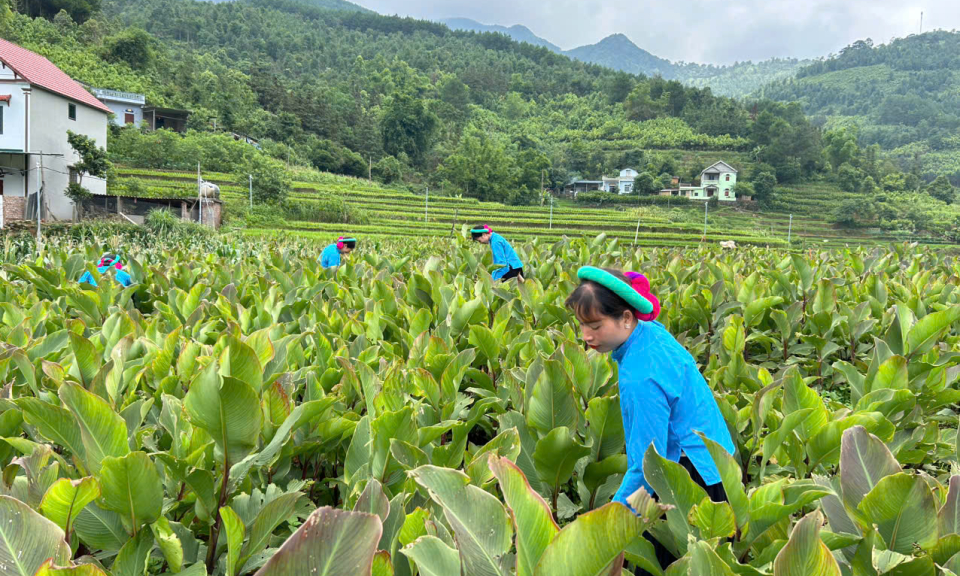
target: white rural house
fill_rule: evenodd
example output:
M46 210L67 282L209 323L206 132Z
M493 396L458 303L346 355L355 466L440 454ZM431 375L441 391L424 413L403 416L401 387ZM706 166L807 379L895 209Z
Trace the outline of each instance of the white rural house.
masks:
M603 177L602 182L602 190L608 192L616 192L620 194L630 194L633 190L634 181L638 174L636 170L629 168L621 170L618 177Z
M680 196L695 200L709 200L715 197L722 202L736 202L735 186L738 171L728 164L722 161L718 161L701 172L699 186L677 184L676 188L661 189L660 196Z
M65 220L73 217L73 204L64 193L75 174L72 167L79 159L67 141L67 130L92 137L99 146L106 147L109 108L88 92L79 84L45 58L0 38L0 192L3 222L21 219L35 208L26 209L26 199L42 187L42 216ZM106 194L106 181L86 176L81 183L95 194ZM38 162L42 164L42 170L37 169Z

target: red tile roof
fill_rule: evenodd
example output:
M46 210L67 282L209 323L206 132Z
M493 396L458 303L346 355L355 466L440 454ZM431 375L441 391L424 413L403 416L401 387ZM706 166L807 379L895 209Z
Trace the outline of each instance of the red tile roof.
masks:
M31 84L101 111L109 113L110 109L88 92L78 83L45 58L8 41L0 38L0 59Z

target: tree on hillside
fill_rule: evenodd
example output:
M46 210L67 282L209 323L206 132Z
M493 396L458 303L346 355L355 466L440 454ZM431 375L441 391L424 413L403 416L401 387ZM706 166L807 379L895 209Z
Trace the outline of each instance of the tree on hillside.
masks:
M153 37L143 29L137 28L129 28L121 33L105 40L106 59L115 62L125 62L132 68L136 70L143 70L154 60Z
M26 7L26 12L31 18L42 17L51 20L62 10L66 11L76 23L81 24L100 11L101 7L101 0L27 0L23 3Z
M943 175L939 175L931 184L926 187L926 192L932 197L943 201L948 204L952 204L956 198L956 190L952 185L947 177Z
M407 154L415 165L422 166L426 155L430 151L439 123L438 117L428 110L422 100L406 94L395 94L384 111L381 123L384 150L390 155L397 156L402 152Z
M634 192L640 195L648 195L657 193L661 189L657 184L656 179L648 172L645 171L638 174L635 178L633 186Z
M771 196L777 183L777 178L771 172L761 172L755 176L752 182L755 194L754 195L754 200L761 202L768 200Z
M837 173L837 182L841 189L847 192L858 192L862 184L864 175L861 171L848 163L845 163L839 166Z

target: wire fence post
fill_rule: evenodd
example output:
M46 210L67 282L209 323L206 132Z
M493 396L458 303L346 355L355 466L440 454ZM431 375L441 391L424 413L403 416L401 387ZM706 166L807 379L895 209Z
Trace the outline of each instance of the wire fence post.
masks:
M202 201L202 189L201 168L200 162L198 162L197 180L198 186L198 223L202 225L202 210L203 206Z
M251 209L253 207L252 186L252 175L248 175L249 181L249 201Z
M550 199L550 210L549 229L553 230L552 229L552 225L553 207L554 202L553 197L551 194Z
M703 236L705 239L706 235L708 219L708 211L709 201L708 201L704 203L705 210L704 223Z
M788 246L791 242L792 236L792 215L791 213L789 217L788 234Z
M636 246L638 240L639 230L641 222L641 215L639 209L638 211L638 220L635 235L634 246Z
M36 204L37 212L37 234L36 241L39 251L39 246L41 239L41 190L42 186L41 163L39 159L36 164L37 172L37 206Z
M429 187L426 187L425 207L425 211L424 222L426 223L428 220L428 215L429 193Z

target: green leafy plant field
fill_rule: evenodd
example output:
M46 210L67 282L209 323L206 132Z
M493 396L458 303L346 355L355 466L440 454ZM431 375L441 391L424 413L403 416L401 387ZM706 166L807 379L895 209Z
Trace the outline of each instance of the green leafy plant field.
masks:
M623 574L642 569L660 575L956 574L960 568L960 477L957 473L960 269L953 258L913 246L795 253L769 248L648 248L636 251L610 238L517 242L528 281L522 285L492 282L489 252L457 235L427 243L415 238L369 239L334 273L317 269L321 243L302 239L195 235L126 246L120 236L52 237L39 250L26 238L7 238L2 247L0 350L0 575L175 574L573 575ZM643 465L659 501L640 491L631 500L639 515L610 500L626 468L615 364L581 345L574 317L562 306L581 264L622 267L647 273L664 308L660 320L694 356L712 389L738 448L734 456L708 441L730 502L712 502L682 468L648 449ZM104 249L124 249L135 285L126 289L105 280L94 290L75 281ZM671 566L658 566L647 531L681 558Z

